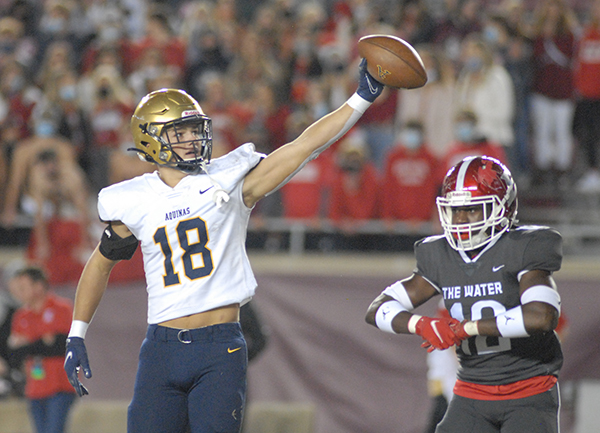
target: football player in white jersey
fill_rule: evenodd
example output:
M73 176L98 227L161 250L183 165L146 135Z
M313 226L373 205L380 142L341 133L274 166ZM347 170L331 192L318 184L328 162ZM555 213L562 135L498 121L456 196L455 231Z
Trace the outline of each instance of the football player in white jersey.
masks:
M308 162L316 157L348 131L384 88L369 75L364 59L361 63L358 90L341 107L309 126L298 138L267 155L255 152L253 144L247 143L219 158L211 160L212 136L211 120L194 99L182 90L164 89L152 92L142 99L132 116L131 127L137 153L147 161L156 165L157 171L104 188L98 195L99 218L108 224L99 244L88 260L77 287L72 327L67 342L65 371L80 396L88 393L77 376L80 368L87 379L92 376L84 342L85 333L102 298L113 266L120 260L131 258L139 243L143 254L148 296L148 331L141 349L133 398L128 411L128 433L183 432L190 428L192 433L239 432L243 414L246 382L247 348L239 326L239 309L253 297L256 284L245 249L247 225L251 210L259 200L283 185Z

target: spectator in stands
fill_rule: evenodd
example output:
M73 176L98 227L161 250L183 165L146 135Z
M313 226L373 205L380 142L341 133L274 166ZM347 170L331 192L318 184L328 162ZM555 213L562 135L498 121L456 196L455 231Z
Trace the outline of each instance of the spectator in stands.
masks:
M149 47L140 54L138 59L132 72L127 79L128 86L133 90L135 99L140 99L148 93L154 90L159 90L152 84L162 76L169 75L173 76L178 81L181 77L182 71L174 65L165 64L164 55L161 49L157 47Z
M513 122L515 107L514 87L510 76L504 66L495 62L493 53L488 45L479 34L475 33L465 37L462 46L461 68L457 80L457 110L469 109L473 111L477 118L477 129L491 144L503 147L506 154L512 148L514 140Z
M538 3L535 13L535 25L533 39L533 55L534 65L532 105L532 128L533 160L536 173L533 182L554 188L567 188L569 183L568 174L573 162L573 149L572 122L574 110L573 89L573 72L572 67L575 50L575 41L576 19L570 7L562 0L551 0Z
M435 209L435 201L440 185L438 171L439 160L429 151L425 140L423 124L419 121L413 120L407 122L399 132L395 145L388 155L382 181L381 196L381 206L382 216L391 228L395 221L418 223L432 220Z
M9 355L10 351L8 347L8 340L10 335L12 319L14 313L20 304L11 295L3 286L0 290L0 399L12 395L18 395L18 391L15 383L15 371L12 370L9 363ZM20 378L20 374L16 376Z
M27 68L31 68L36 52L36 45L34 40L30 37L24 35L24 27L22 21L12 16L8 15L0 18L0 69L8 63L17 62Z
M405 90L400 91L396 124L404 125L411 121L417 121L423 125L424 142L432 154L440 158L446 153L448 146L452 140L455 113L453 109L456 87L456 80L453 66L440 48L432 45L421 45L416 48L422 58L428 77L427 85L417 89Z
M42 89L52 85L52 82L57 75L66 73L68 71L76 71L78 60L77 54L73 49L72 45L67 41L60 41L54 42L48 46L44 54L44 57L35 76L35 83Z
M328 199L330 195L331 180L333 164L333 154L332 149L328 149L316 159L309 162L285 185L280 190L284 217L294 219L307 219L311 225L319 225L322 218L326 217ZM313 121L311 116L304 112L295 112L288 120L288 135L292 136L303 130Z
M444 2L445 10L440 21L437 25L433 43L438 44L442 47L446 56L454 62L458 63L460 56L460 46L464 38L468 35L475 32L480 32L482 28L481 18L482 3L478 0L467 0L463 1L450 1Z
M283 84L284 72L283 66L278 60L271 49L265 49L259 35L252 29L240 30L240 36L238 51L228 66L227 72L228 82L228 86L231 90L233 99L238 100L248 100L252 95L255 83L261 82L277 88Z
M134 60L131 53L133 41L138 41L142 35L134 36L139 30L129 27L127 23L136 17L138 21L146 19L145 9L147 8L146 2L142 0L133 0L126 2L93 2L87 5L86 12L86 17L95 31L95 35L86 45L82 55L80 71L87 77L99 64L109 64L116 67L124 77L128 76L138 63L138 58ZM137 10L128 17L124 8L135 6ZM135 23L133 27L139 25Z
M35 267L26 267L16 272L9 282L11 294L23 304L14 314L12 319L11 334L8 341L10 351L10 363L17 366L23 364L26 377L25 395L29 402L29 410L34 428L37 433L64 433L70 410L76 395L63 369L66 336L69 331L73 310L71 301L58 296L49 290L49 283L43 270Z
M479 125L477 116L473 111L467 110L462 110L458 114L455 120L454 142L452 142L442 161L441 168L442 171L438 177L440 183L448 170L461 160L468 156L489 156L497 159L506 165L506 156L503 147L490 142L484 134L479 130Z
M89 233L88 187L84 173L77 163L71 143L52 135L52 124L43 119L38 126L38 134L20 143L14 154L11 167L3 219L4 225L11 226L19 219L30 220L33 228L26 253L28 260L46 267L49 273L48 277L51 283L62 283L76 281L92 245Z
M600 193L600 125L598 121L600 115L600 1L596 0L591 4L589 19L584 29L582 37L579 41L575 59L574 81L576 94L576 103L573 128L574 134L584 153L587 170L577 184L577 190L586 193Z
M530 115L532 76L533 72L531 40L527 36L526 23L527 25L526 13L521 2L507 0L500 4L496 14L490 17L489 22L494 30L484 29L483 36L490 43L496 46L496 54L502 61L512 80L515 94L515 110L513 123L514 137L514 144L510 152L509 160L512 165L511 170L517 181L529 178L530 166Z
M78 61L80 57L87 40L87 35L82 34L78 29L81 19L77 16L76 9L78 5L74 2L70 2L63 0L50 0L42 3L43 11L38 24L35 28L34 34L38 48L33 73L37 72L36 68L47 58L47 51L51 50L51 47L57 44L68 44L73 55L71 60Z
M89 115L91 120L93 139L93 144L87 157L94 162L90 168L89 174L92 188L95 192L107 185L107 166L110 153L119 146L119 135L123 122L127 123L126 118L132 113L134 104L133 95L117 68L107 65L100 65L94 71L91 77L90 85L92 90L91 111Z
M26 138L30 133L28 126L30 122L31 115L36 103L42 97L42 91L32 83L25 67L16 61L7 63L0 69L0 122L6 123L7 122L12 126L19 127L11 140Z
M379 183L378 174L374 164L370 161L364 133L357 129L348 134L339 144L335 153L335 169L332 181L331 192L329 203L329 217L345 234L352 235L356 229L370 220L378 217L377 207L379 202Z
M78 162L87 173L92 163L89 159L89 152L93 144L91 120L86 112L84 111L80 102L81 94L79 85L78 76L74 71L67 71L62 74L58 74L51 89L48 89L47 95L52 108L57 112L56 130L57 135L69 141L74 149Z
M187 86L193 94L200 98L205 95L202 93L203 87L203 79L206 74L224 74L227 70L232 59L227 54L223 46L223 42L216 30L212 28L205 28L194 33L194 38L190 47L187 63L187 67L184 79Z
M410 43L412 45L426 44L432 42L434 38L436 24L430 13L425 1L421 0L409 0L402 3L399 19L397 25L395 26L398 30L398 36Z
M166 15L160 12L152 12L148 19L146 26L146 31L144 37L139 40L133 42L130 53L131 56L130 61L132 65L136 65L141 59L145 51L152 48L156 49L162 54L164 64L177 68L180 75L183 76L186 66L187 47L184 40L173 30Z

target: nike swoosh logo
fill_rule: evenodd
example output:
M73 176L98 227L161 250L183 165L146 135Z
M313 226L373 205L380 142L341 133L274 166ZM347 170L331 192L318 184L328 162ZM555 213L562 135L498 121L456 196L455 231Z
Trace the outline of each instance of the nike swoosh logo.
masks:
M240 347L233 349L229 348L227 349L228 353L233 353L241 349L241 347Z
M364 78L366 78L368 84L369 90L374 96L377 92L379 90L372 85L368 75Z
M215 186L211 186L203 190L201 190L198 192L201 194L203 194L214 187Z
M502 264L504 265L495 266L492 268L492 272L496 272L503 268L506 265Z
M438 330L437 327L437 325L438 321L432 321L431 324L431 326L438 338L440 342L443 341L441 335Z
M73 353L70 351L69 351L66 356L65 359L65 366L66 364L69 360L73 358Z

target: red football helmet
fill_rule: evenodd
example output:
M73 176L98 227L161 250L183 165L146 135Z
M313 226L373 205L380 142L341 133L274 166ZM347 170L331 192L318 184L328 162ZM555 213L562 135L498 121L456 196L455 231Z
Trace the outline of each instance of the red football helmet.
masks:
M470 156L465 158L449 170L443 183L441 196L436 199L440 220L449 244L456 250L468 251L483 247L509 229L516 222L517 206L517 190L516 185L508 168L499 161L493 158L485 156ZM453 208L481 206L483 213L483 219L477 222L469 223L454 223L452 218Z

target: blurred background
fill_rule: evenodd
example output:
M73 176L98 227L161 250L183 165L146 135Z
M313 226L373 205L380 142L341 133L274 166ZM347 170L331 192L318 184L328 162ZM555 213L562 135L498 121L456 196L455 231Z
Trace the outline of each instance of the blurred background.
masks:
M599 399L600 324L594 309L600 283L600 1L590 0L198 0L1 0L0 9L0 316L2 339L8 336L11 313L17 305L6 289L6 279L24 262L46 268L54 291L72 300L79 275L103 228L96 214L96 195L101 188L154 169L131 152L130 117L139 100L150 91L165 87L183 88L196 98L213 121L215 158L250 140L266 154L296 137L308 125L340 105L356 90L358 65L356 42L367 34L393 34L416 46L428 73L428 83L418 90L386 90L345 137L309 164L289 184L257 205L252 215L246 244L260 286L252 303L267 343L250 364L248 432L317 433L389 431L424 433L431 405L427 389L427 360L416 339L388 336L365 324L363 318L370 301L387 286L413 270L412 244L423 236L441 233L434 202L447 169L466 155L491 155L511 169L519 190L519 222L551 225L564 235L565 266L556 275L567 319L564 337L565 364L561 377L563 433L596 431ZM130 261L119 264L87 338L94 377L88 384L91 394L74 407L71 433L122 432L146 321L146 302L140 251ZM0 433L26 433L30 430L18 381L5 371L0 386Z

